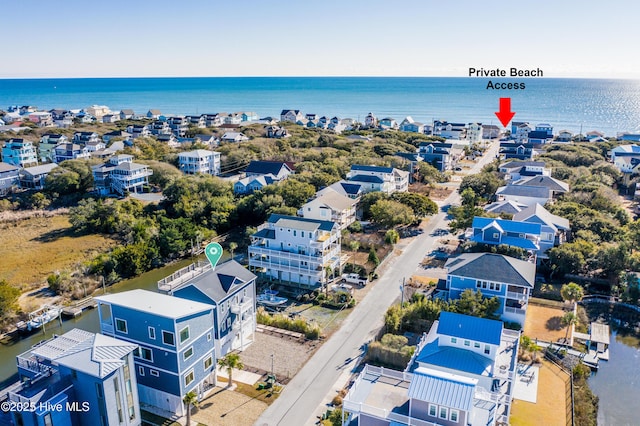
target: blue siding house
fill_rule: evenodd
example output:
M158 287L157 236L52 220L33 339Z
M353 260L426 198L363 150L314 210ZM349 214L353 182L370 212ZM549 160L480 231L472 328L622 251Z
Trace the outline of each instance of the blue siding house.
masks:
M173 280L166 278L159 283L159 290L168 292L174 296L208 304L215 306L212 324L214 332L216 356L221 357L234 350L243 350L253 342L256 325L256 276L233 259L217 266L213 270L208 263L203 266L193 268L194 273L188 276L187 280L179 279Z
M476 217L472 221L472 234L469 240L477 243L495 245L504 245L521 248L528 251L532 254L540 254L541 246L540 248L541 227L540 223L519 222L508 220L494 218Z
M20 386L11 388L8 394L9 401L30 405L32 409L11 411L13 424L28 426L117 425L133 426L141 424L136 376L133 372L134 366L133 353L137 345L118 339L77 329L40 343L17 357L18 372L20 377Z
M95 297L99 305L100 326L103 333L137 344L139 348L134 351L134 356L140 402L177 414L181 416L186 414L182 400L185 394L194 390L200 399L216 384L213 318L215 309L212 305L143 290L133 290L110 295Z
M518 222L537 223L541 225L541 229L539 245L540 247L538 257L544 259L548 258L546 251L567 241L567 235L570 230L570 225L569 220L553 214L548 211L541 205L537 203L534 205L514 214L513 220Z
M529 297L534 286L536 268L535 264L499 254L485 253L466 253L454 258L450 258L445 265L447 269L447 287L449 299L458 299L464 290L481 291L484 297L497 297L500 302L498 313L502 320L516 322L523 326Z

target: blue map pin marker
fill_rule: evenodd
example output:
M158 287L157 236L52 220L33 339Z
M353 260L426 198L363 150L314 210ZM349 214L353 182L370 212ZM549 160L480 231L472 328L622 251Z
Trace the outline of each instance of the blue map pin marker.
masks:
M212 269L216 269L215 268L222 255L223 251L222 246L218 243L214 242L208 244L205 249L205 254L210 263L211 263Z

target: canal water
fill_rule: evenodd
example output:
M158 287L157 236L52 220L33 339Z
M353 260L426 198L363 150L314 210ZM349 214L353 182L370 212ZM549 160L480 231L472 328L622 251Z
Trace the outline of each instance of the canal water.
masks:
M9 344L0 344L0 389L17 380L16 356L26 351L41 340L49 339L55 334L62 334L74 328L80 328L92 332L100 332L98 309L86 309L80 317L62 321L62 326L57 319L45 325L45 332L40 331ZM193 259L186 259L145 273L137 277L128 280L124 280L106 288L107 294L137 289L144 289L157 292L157 281L192 263ZM101 295L103 290L99 289L94 295ZM228 257L226 251L224 254Z
M609 347L610 361L600 361L598 371L591 376L589 384L594 393L599 397L598 426L634 426L640 424L640 341L632 337L624 337L614 331L611 337L611 343Z

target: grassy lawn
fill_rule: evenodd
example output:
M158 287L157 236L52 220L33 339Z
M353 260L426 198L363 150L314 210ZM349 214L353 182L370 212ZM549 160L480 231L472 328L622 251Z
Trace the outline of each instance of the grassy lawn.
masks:
M342 322L350 313L352 309L335 310L307 303L305 304L296 305L294 308L290 308L290 311L299 313L302 317L319 325L322 329L323 335L330 335L331 333L339 328Z
M115 242L101 235L89 235L75 236L71 231L71 227L67 215L60 215L47 218L34 218L12 223L0 223L0 233L2 237L2 243L0 247L0 279L6 279L9 283L20 287L24 289L33 288L46 282L46 277L55 271L60 271L71 268L78 263L89 259L113 246Z
M513 426L543 425L548 426L565 426L567 419L566 407L565 380L568 380L568 375L552 364L544 360L539 371L539 378L536 403L532 403L519 400L514 400L511 411L510 424Z

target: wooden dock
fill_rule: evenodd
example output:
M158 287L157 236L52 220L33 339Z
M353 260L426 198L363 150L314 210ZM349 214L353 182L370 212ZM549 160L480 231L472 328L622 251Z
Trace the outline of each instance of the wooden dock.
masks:
M73 304L62 309L62 314L68 317L76 317L82 314L85 309L93 308L97 307L97 301L91 297L86 298L78 301Z

